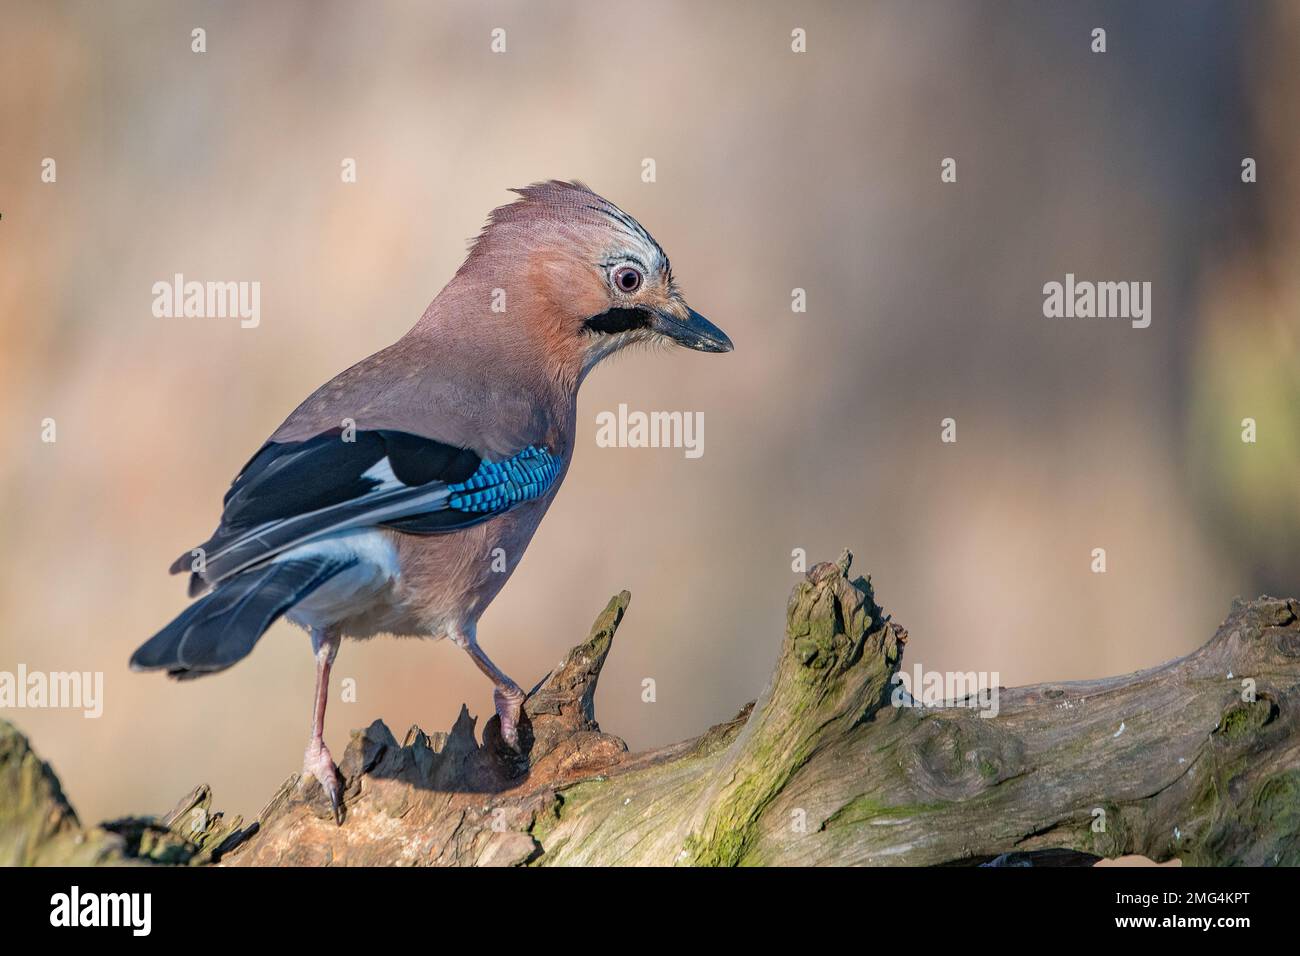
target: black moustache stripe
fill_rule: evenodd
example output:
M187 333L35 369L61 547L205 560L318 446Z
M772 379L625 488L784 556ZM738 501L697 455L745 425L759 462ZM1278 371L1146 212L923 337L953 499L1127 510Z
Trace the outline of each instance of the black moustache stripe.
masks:
M587 320L584 324L586 328L597 333L608 334L624 332L640 328L645 328L650 325L651 317L646 311L634 308L614 308Z

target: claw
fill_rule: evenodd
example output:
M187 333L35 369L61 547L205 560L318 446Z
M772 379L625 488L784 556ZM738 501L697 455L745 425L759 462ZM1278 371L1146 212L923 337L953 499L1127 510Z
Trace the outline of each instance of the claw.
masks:
M495 709L499 719L501 737L506 744L517 753L520 752L518 729L523 704L526 695L518 688L505 691L497 687L493 695Z
M338 770L327 747L322 743L317 747L309 747L304 756L303 775L309 775L318 781L329 800L337 825L341 826L344 821L344 814L341 785Z

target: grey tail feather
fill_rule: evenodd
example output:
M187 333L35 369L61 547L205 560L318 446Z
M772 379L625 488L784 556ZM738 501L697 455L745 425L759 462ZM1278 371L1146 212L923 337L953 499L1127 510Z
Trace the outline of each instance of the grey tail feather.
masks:
M129 664L133 670L167 670L169 675L182 680L224 670L249 654L264 632L282 615L332 577L358 562L356 558L319 556L267 563L234 575L181 613L178 617L135 651Z

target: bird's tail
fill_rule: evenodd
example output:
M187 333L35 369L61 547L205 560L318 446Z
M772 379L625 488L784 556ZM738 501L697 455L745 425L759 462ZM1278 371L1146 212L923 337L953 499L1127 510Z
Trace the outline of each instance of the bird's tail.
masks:
M129 664L134 671L164 669L174 678L187 679L224 670L249 654L264 632L282 615L332 577L356 563L356 559L321 556L277 561L249 569L221 582L215 590L193 604L134 652Z

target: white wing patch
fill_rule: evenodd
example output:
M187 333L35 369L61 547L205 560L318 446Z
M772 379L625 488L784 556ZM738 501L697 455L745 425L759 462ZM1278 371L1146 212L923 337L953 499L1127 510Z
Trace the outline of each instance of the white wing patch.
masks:
M370 492L371 494L406 487L395 475L389 459L386 455L378 461L363 473L361 477L379 482L379 486Z

